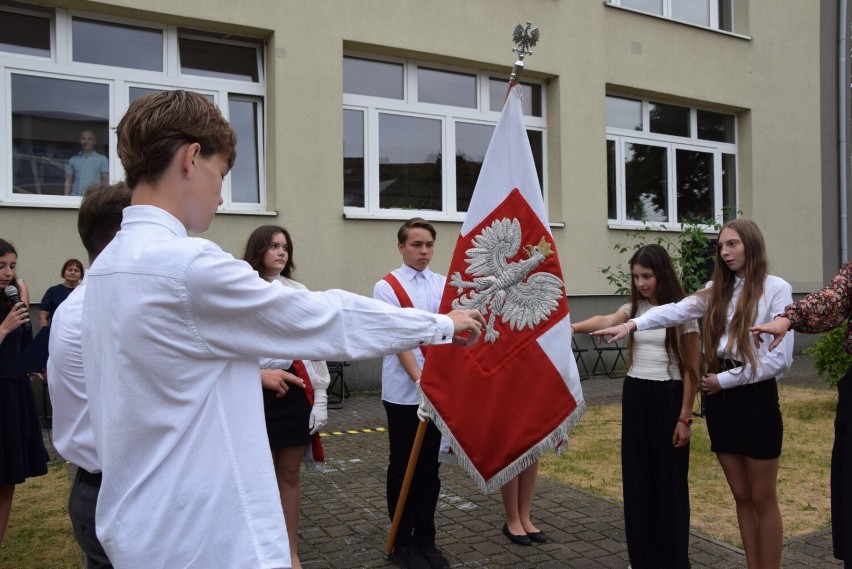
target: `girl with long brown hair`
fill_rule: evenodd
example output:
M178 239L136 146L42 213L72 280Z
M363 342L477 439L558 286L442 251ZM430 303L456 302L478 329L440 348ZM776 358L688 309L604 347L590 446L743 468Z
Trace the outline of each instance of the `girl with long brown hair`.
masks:
M690 567L688 556L690 517L688 477L692 409L698 382L699 339L697 322L691 320L682 325L664 329L632 333L630 348L630 367L623 382L621 451L626 543L631 566L635 569L653 568L686 569ZM636 251L629 262L632 277L630 301L611 314L595 316L572 325L573 333L589 333L606 326L616 326L623 329L628 319L642 315L655 306L684 299L685 293L668 254L659 244L648 244Z
M611 342L624 337L629 331L655 329L679 324L689 319L704 318L703 345L707 370L700 383L705 396L707 425L713 451L717 456L735 500L737 517L748 567L752 569L777 569L780 565L783 535L783 527L778 503L776 486L783 431L776 380L792 363L792 334L775 350L770 352L765 344L755 349L748 328L769 321L792 302L791 287L785 280L768 274L764 237L753 221L743 218L726 223L720 232L712 281L702 290L679 302L654 308L622 325L597 331L593 335L605 337Z

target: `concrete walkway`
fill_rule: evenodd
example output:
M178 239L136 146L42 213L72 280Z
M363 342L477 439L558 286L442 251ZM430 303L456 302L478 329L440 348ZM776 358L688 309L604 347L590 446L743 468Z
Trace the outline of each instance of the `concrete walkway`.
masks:
M442 487L437 514L438 544L454 567L523 568L626 568L628 564L621 504L541 477L538 482L534 507L535 522L550 538L546 544L524 547L511 544L500 532L504 520L499 494L483 495L459 467L442 466ZM389 528L385 502L385 471L388 449L384 410L378 395L358 393L345 400L342 409L330 410L329 434L324 439L328 467L323 474L303 473L303 494L299 552L304 569L335 568L396 567L382 556ZM782 568L842 567L842 563L832 558L830 529L786 541ZM746 567L743 551L693 531L690 552L692 567L720 569ZM582 382L589 405L619 402L622 380L596 377ZM798 358L784 383L823 388L825 384L816 376L807 358Z

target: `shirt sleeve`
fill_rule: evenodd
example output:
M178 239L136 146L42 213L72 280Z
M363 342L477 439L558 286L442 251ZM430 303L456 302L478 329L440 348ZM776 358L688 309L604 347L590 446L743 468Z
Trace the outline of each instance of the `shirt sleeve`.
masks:
M793 361L794 333L788 333L777 347L770 352L768 348L769 342L763 342L758 350L755 370L746 360L741 367L717 374L720 386L724 389L775 378L789 369ZM767 303L764 313L759 313L754 324L759 324L771 320L774 315L780 313L784 307L792 302L792 287L783 280L777 278L767 279L764 292Z
M850 297L850 288L852 288L852 263L846 263L831 282L822 289L812 293L798 301L787 305L781 313L790 320L792 329L798 331L811 334L825 332L838 326L846 319L852 317L852 297Z
M260 365L259 363L261 369L282 369L286 370L293 365L293 361L284 359L264 358L260 358Z
M640 316L632 319L639 331L643 330L665 328L679 325L685 322L703 317L706 310L707 301L705 295L695 293L678 302L653 307Z
M283 287L277 282L269 283L259 278L247 263L236 259L212 245L203 248L189 264L185 273L187 307L196 337L216 357L272 357L280 359L347 360L371 358L412 349L420 345L450 343L453 337L453 321L448 317L410 308L395 308L383 302L340 290L314 292Z

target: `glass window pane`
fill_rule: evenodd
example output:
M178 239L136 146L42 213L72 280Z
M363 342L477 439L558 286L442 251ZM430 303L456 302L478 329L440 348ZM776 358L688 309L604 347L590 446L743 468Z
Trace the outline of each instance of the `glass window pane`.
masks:
M11 106L13 161L13 192L21 194L81 195L88 185L100 182L105 174L108 178L109 134L109 86L104 84L13 74L11 78Z
M344 57L343 66L343 84L344 92L348 93L397 99L403 99L403 65L399 64L351 57Z
M621 0L620 4L623 6L632 8L660 15L663 13L663 0Z
M649 127L651 132L669 135L686 137L690 137L690 112L689 108L659 103L649 103Z
M258 128L261 110L259 101L240 98L229 98L229 121L237 136L236 159L231 172L231 202L256 204L260 203L260 189L259 170L260 158L258 144Z
M667 157L667 148L640 144L626 143L624 147L625 161L625 181L626 215L629 220L660 222L668 222Z
M676 152L677 206L677 218L680 223L704 219L713 218L715 210L714 197L714 175L713 154L709 153L679 149Z
M710 0L675 0L671 2L672 18L678 20L684 21L704 26L710 26L710 8L709 4Z
M131 103L141 96L148 94L162 92L169 89L134 87L132 85L129 89L129 103ZM214 96L208 93L198 93L200 94L211 102L215 103L215 99Z
M642 112L641 101L618 97L606 96L606 126L608 127L639 131L643 131Z
M255 82L259 82L258 53L257 48L179 37L179 54L182 74Z
M439 104L470 108L477 108L476 76L474 75L417 67L417 79L418 101L421 102Z
M163 71L163 34L161 30L141 27L115 24L74 17L72 25L73 61L155 71Z
M544 145L543 132L535 130L531 130L527 129L527 134L531 149L536 170L538 181L543 194L544 188L543 179Z
M482 165L485 154L495 127L491 125L473 124L458 122L455 129L456 135L456 210L462 212L467 211Z
M732 0L718 0L718 11L719 29L733 32L733 11Z
M354 110L344 109L343 142L343 169L344 191L344 206L365 207L365 169L364 128L364 112Z
M725 222L729 221L736 218L737 212L736 194L737 190L736 175L736 156L731 154L722 154L722 176L723 218Z
M379 203L381 208L392 208L434 210L442 210L442 168L441 161L442 153L441 136L442 124L440 120L385 114L379 114Z
M607 169L607 189L608 211L608 219L617 219L617 193L616 173L617 169L616 156L616 143L612 140L606 140Z
M735 117L731 115L701 110L697 110L697 117L698 139L720 142L735 143Z
M523 94L523 115L541 117L542 115L542 87L538 84L533 84L521 83ZM508 80L490 78L489 83L489 110L496 112L501 112L504 105L508 88Z
M0 50L19 54L46 57L51 57L50 21L48 18L16 13L0 11Z

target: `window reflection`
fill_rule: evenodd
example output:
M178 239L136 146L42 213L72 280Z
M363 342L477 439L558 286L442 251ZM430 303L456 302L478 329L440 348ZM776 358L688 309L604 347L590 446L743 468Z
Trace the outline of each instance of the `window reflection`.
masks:
M607 167L607 189L608 211L608 219L617 219L617 181L616 170L617 166L616 157L616 142L612 140L606 140Z
M344 109L343 169L344 187L344 206L362 207L365 205L364 128L364 113L360 111Z
M379 200L381 208L393 208L431 210L442 210L442 172L441 121L437 120L388 114L379 114Z
M607 96L605 102L606 126L609 127L640 131L643 130L642 111L642 105L641 101L611 96Z
M233 202L260 204L260 190L259 169L258 126L262 121L259 116L260 110L260 103L256 100L231 97L229 101L229 121L237 136L236 159L230 173L231 177L231 198Z
M422 102L472 108L477 108L476 87L476 76L472 75L418 67L417 72L417 81L418 101Z
M82 145L83 133L90 132L93 136L92 151L103 157L109 156L108 140L109 88L106 84L12 74L11 79L12 138L13 154L12 168L13 192L21 194L65 195L66 170L71 159L81 154L91 155ZM78 185L99 181L103 161L97 163L86 166L85 177Z
M663 9L663 0L621 0L621 5L627 7L652 13L662 15Z
M45 57L51 57L50 21L48 18L24 14L0 11L0 51L4 51L18 54Z
M726 222L735 218L737 213L736 208L736 156L732 154L722 154L722 178L723 220Z
M671 3L672 18L704 26L710 26L710 0L676 0Z
M649 123L650 131L654 133L686 137L690 137L690 113L689 108L666 104L658 103L649 103Z
M734 116L710 111L698 110L697 115L698 138L705 140L720 142L732 143L736 142L735 137Z
M491 125L485 125L456 122L456 210L462 212L467 211L482 165L483 160L495 127Z
M668 220L667 162L666 153L666 148L648 145L628 143L624 145L625 161L625 194L627 219L642 221L664 222Z
M678 222L687 222L699 219L706 219L714 217L715 208L713 190L714 186L714 175L713 154L709 153L689 150L677 149L676 154L677 188L677 210Z
M399 64L351 57L344 57L343 66L343 85L345 93L399 99L403 99L403 66Z
M258 53L256 48L180 37L178 41L181 70L184 74L234 80L259 82L258 60Z
M72 24L73 54L74 61L97 64L125 67L144 70L163 71L163 32L157 29L109 23L74 17Z

